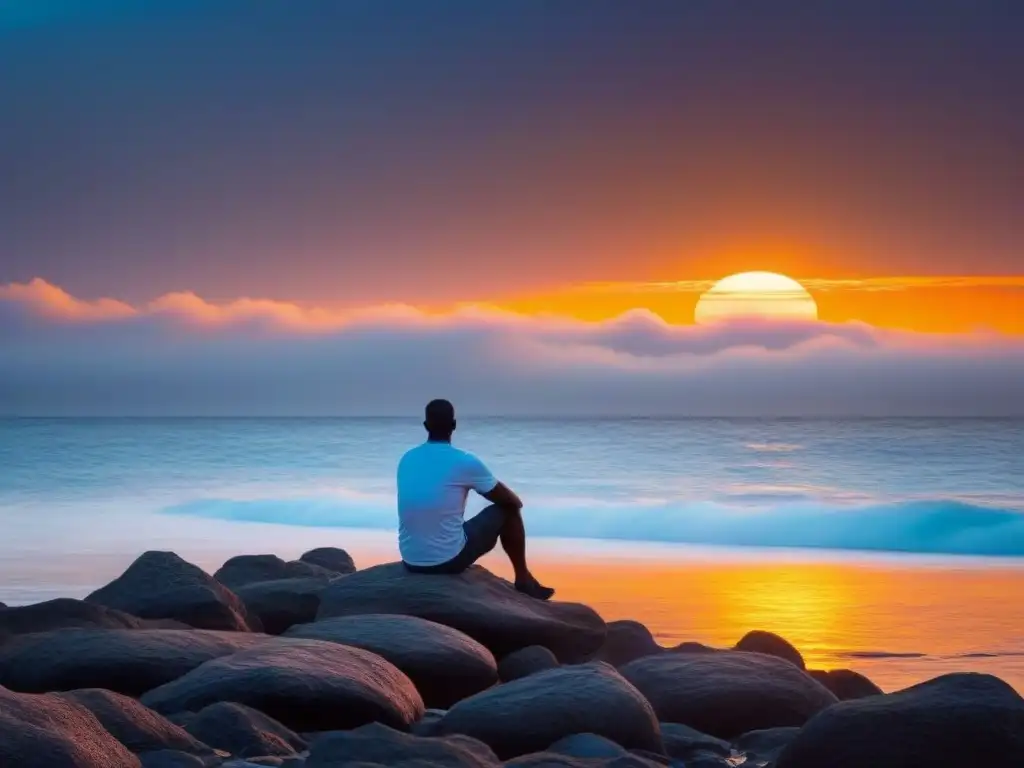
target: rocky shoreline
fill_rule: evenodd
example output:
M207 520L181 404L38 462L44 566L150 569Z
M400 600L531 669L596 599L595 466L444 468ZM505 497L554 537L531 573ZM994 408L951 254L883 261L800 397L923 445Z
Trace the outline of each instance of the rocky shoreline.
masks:
M995 676L967 673L945 675L898 692L884 693L868 679L850 670L808 670L798 649L770 632L752 631L727 650L689 642L665 649L637 621L606 622L586 605L530 600L478 565L460 576L414 576L395 563L359 570L344 550L322 547L288 563L272 555L235 556L212 576L170 552L145 552L116 580L81 600L60 599L34 605L0 608L0 766L15 768L177 768L267 766L334 768L339 766L641 768L729 768L964 768L1024 765L1024 699Z

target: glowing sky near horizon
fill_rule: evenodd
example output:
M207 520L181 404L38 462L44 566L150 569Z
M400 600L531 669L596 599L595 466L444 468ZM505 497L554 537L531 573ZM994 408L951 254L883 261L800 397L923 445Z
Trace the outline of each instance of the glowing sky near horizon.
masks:
M1024 143L1022 18L1011 5L950 0L890 4L857 1L778 8L726 1L502 5L452 1L439 6L397 1L369 4L310 3L261 8L226 2L48 2L3 4L0 16L0 103L17 105L0 123L0 285L43 279L78 297L141 303L188 291L215 302L268 299L333 310L398 302L436 310L465 302L602 320L642 306L673 323L691 323L699 291L651 288L676 281L712 281L736 272L765 270L832 285L811 291L823 320L935 331L1024 331L1019 275L1024 274L1024 177L1020 148ZM900 289L874 290L872 280L904 279ZM940 277L985 278L949 286Z
M855 1L787 6L724 0L562 3L415 2L251 4L212 0L35 0L0 4L0 106L0 164L0 413L393 413L417 409L427 388L483 412L1019 415L1024 359L1024 49L1024 18L1012 4L951 0ZM792 278L808 291L778 323L695 324L705 292L723 277L766 271Z

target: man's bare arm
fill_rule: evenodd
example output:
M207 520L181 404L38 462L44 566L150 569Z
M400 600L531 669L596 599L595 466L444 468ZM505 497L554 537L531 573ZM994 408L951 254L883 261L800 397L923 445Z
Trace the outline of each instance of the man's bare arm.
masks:
M501 507L519 510L523 505L519 497L509 488L503 483L499 481L495 487L489 492L481 494L487 500Z

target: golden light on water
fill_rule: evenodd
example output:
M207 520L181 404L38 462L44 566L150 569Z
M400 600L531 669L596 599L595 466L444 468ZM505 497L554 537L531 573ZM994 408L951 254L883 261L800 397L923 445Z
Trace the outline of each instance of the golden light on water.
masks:
M724 320L746 318L802 320L816 320L818 315L816 302L807 290L797 281L784 275L772 272L755 271L734 274L720 280L700 297L695 308L695 321L703 325Z

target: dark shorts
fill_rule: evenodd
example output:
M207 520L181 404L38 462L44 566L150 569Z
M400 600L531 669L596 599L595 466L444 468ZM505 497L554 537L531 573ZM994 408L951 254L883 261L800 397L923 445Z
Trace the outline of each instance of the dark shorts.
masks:
M490 505L472 518L465 521L463 525L466 536L466 542L461 552L449 561L433 566L416 566L405 564L406 569L415 573L446 574L457 574L464 571L484 555L493 550L498 541L505 522L505 511L496 505Z

